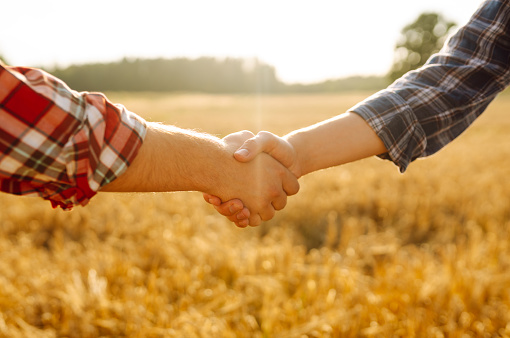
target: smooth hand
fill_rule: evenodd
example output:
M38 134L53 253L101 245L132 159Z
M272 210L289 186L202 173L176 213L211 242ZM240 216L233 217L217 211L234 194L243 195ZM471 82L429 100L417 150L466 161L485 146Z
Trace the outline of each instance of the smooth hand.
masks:
M225 142L230 144L239 146L242 142L244 142L234 154L234 157L240 162L249 162L253 160L260 154L265 153L271 156L291 171L297 180L301 175L301 170L294 147L286 140L271 133L262 131L253 137L252 133L244 131L232 134L224 138ZM204 198L207 202L212 204L218 212L236 224L238 227L255 226L259 224L257 217L250 217L250 211L244 205L240 199L232 199L223 203L219 197L208 194L204 194ZM279 210L275 206L275 210Z
M287 168L299 179L302 175L301 169L298 160L297 154L293 146L285 139L269 132L265 131L261 131L256 136L246 140L242 146L234 153L234 157L241 162L248 162L254 159L259 153L266 153L271 156Z

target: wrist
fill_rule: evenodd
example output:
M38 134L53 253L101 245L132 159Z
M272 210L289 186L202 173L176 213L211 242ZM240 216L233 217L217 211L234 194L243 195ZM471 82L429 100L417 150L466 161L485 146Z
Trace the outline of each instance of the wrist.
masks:
M233 158L233 152L228 150L225 144L220 139L209 151L208 161L204 162L204 166L196 182L196 188L195 190L203 192L216 196L221 196L222 200L226 202L225 195L225 188L228 177L233 175L232 166L239 163Z
M304 175L310 173L308 162L309 154L307 145L300 130L298 130L287 135L283 137L292 147L294 151L295 162L290 169L298 179L299 178Z

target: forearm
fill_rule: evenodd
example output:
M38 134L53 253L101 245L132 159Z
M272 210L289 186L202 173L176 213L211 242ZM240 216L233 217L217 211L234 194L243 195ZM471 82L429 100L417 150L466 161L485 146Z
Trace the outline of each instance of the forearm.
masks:
M220 139L205 134L201 134L171 126L167 126L149 122L146 136L138 154L125 173L111 183L104 186L100 191L117 192L153 192L186 191L212 191L213 185L219 181L218 165L227 159L229 155Z
M231 144L215 137L173 127L149 123L145 140L137 156L124 174L103 187L102 191L119 192L159 192L182 191L199 191L217 196L224 202L239 197L250 211L250 225L258 225L261 220L267 220L273 217L274 211L282 209L286 203L287 196L297 193L299 185L294 175L269 155L264 154L255 161L248 163L241 163L235 160L233 153L241 143L235 142Z
M330 119L302 129L297 130L283 137L288 140L296 150L298 163L301 170L301 176L318 170L351 162L368 157L381 154L387 151L383 143L368 124L357 114L348 112Z

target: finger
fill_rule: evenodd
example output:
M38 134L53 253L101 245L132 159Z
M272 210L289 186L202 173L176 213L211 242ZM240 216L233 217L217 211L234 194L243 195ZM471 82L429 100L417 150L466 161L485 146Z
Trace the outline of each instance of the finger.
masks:
M259 214L257 214L250 216L249 223L249 224L251 227L255 227L261 224L262 220Z
M287 202L287 195L286 195L282 193L281 195L274 199L271 203L274 209L277 210L281 210L286 206Z
M249 219L250 213L249 211L245 206L242 210L232 215L226 216L226 218L237 225L239 223L248 225L249 223Z
M250 215L250 210L249 212L248 208L244 207L243 210L242 210L236 214L237 221L238 220L240 220L249 219Z
M247 208L243 208L243 210L231 215L223 215L227 217L227 219L234 223L235 223L246 220L248 224L249 222L249 220L250 214Z
M222 214L221 215L229 217L229 216L233 216L240 211L243 210L244 206L242 202L238 199L234 199L229 201L219 204L221 205L216 206L216 204L214 207L218 213ZM231 219L231 221L238 220L236 219Z
M259 132L256 136L249 139L245 141L243 145L234 153L234 157L238 160L242 162L249 162L260 153L264 152L268 153L276 147L278 142L278 137L275 135L268 132Z
M282 187L285 192L288 196L291 196L296 194L299 192L300 186L298 181L295 175L290 172L289 170L285 170L284 176L282 179Z
M240 228L245 228L249 225L249 221L247 220L244 220L236 222L235 221L235 225Z
M275 214L275 210L273 206L270 203L268 206L262 209L259 213L260 217L262 221L267 221L273 218ZM282 195L284 195L283 193L282 191Z
M257 134L256 138L259 138L261 143L265 146L264 151L280 162L283 165L288 168L293 165L295 151L293 147L289 142L282 138L269 132L265 131L262 131Z
M239 222L240 220L237 219L237 215L232 215L230 216L226 216L227 219L232 222L235 223Z
M228 143L235 143L239 144L245 142L246 140L255 136L252 132L245 130L230 134L224 137L223 140L224 141Z
M256 138L251 138L247 140L243 143L243 144L239 149L235 151L234 156L234 158L240 162L248 162L254 159L257 155L263 151L263 149L259 143L258 145Z
M206 202L211 204L217 206L221 205L221 200L219 197L205 193L203 193L203 197Z
M286 167L288 168L292 166L295 155L294 154L294 148L285 140L269 132L264 131L260 132L256 136L245 141L243 145L234 153L234 157L241 162L249 162L257 155L262 152L264 152L270 155Z

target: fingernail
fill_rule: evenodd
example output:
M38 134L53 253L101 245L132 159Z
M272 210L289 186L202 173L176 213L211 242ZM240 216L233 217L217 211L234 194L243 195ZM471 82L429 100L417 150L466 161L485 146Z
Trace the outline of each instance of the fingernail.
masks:
M238 211L240 209L238 208L234 205L232 205L229 207L229 211L232 213L234 213Z
M211 198L210 200L209 198L209 203L215 206L219 206L221 204L218 204L218 200L213 198Z
M240 149L235 152L235 154L239 155L243 157L245 157L249 155L249 151L248 150L243 148L244 149Z

